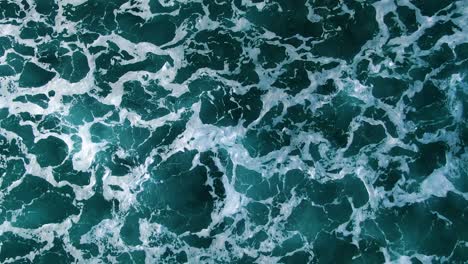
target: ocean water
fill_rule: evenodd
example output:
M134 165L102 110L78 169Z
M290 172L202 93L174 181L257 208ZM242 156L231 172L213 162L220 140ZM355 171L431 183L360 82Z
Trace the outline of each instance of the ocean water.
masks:
M464 0L270 0L0 0L0 263L424 263L468 263L468 2Z

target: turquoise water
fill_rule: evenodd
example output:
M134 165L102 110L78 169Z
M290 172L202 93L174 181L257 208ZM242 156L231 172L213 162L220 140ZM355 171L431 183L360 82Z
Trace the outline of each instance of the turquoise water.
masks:
M468 5L466 1L434 0L329 1L325 0L16 0L0 0L0 263L408 263L468 263L468 123Z

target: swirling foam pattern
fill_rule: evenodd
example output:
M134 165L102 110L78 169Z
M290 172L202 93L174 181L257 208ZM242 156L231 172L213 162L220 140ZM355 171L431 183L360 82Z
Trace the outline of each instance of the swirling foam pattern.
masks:
M0 3L0 263L429 263L468 263L468 124L468 5L466 0L340 0L4 0Z

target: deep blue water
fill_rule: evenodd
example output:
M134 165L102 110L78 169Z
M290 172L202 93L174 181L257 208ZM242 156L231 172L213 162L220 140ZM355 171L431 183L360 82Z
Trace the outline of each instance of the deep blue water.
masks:
M383 0L379 1L333 0L0 0L0 263L378 263L468 263L468 123L468 4L466 0Z

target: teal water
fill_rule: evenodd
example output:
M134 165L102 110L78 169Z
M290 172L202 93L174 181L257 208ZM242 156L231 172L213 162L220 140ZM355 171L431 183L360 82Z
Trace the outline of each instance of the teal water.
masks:
M0 0L0 263L426 263L468 263L468 123L468 5L466 1L436 0L327 1L321 0Z

